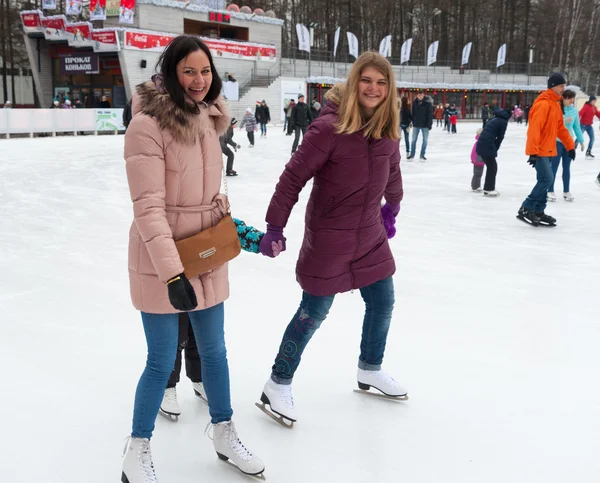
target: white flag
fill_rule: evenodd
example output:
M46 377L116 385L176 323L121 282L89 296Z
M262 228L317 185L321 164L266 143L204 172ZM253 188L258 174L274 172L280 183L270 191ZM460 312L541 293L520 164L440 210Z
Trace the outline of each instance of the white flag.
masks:
M387 57L391 55L391 41L392 37L393 36L389 35L385 37L384 37L380 44L379 48L379 52L382 56Z
M298 49L303 50L310 53L310 35L308 29L305 25L301 24L296 24L296 28L298 40Z
M429 66L437 61L437 56L439 44L439 41L435 41L429 46L428 50L427 65Z
M341 27L338 27L335 32L334 43L334 57L336 56L338 44L339 44L340 33Z
M465 65L469 63L469 60L472 47L472 42L468 42L464 47L462 52L462 56L461 65Z
M506 44L504 44L499 48L498 52L497 61L497 67L499 67L505 64L506 56Z
M349 47L349 54L355 57L356 58L358 58L359 54L359 49L358 40L356 36L352 33L347 31L347 35Z
M401 56L400 60L401 64L410 60L410 57L412 45L412 38L408 38L402 45L401 50Z

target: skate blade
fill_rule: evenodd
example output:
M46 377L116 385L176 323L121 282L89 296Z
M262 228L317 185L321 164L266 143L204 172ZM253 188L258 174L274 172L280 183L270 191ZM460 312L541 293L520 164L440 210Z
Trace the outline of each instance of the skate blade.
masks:
M229 465L233 468L234 468L240 472L244 475L257 479L264 481L266 481L266 477L264 475L265 468L260 473L254 474L247 473L243 472L240 468L228 459L227 457L217 453L219 460Z
M294 425L294 421L290 421L290 420L269 410L264 403L258 403L254 403L258 408L275 421L282 426L288 429L293 429Z
M208 402L206 398L200 393L198 391L194 390L195 395L203 401L208 404Z
M517 214L516 218L521 221L529 225L536 227L540 226L539 225L538 223L533 223L529 221L525 218L518 215Z
M168 413L164 411L161 409L159 409L159 414L168 420L172 422L178 422L179 415Z
M353 392L380 398L390 400L405 401L409 399L408 395L407 394L402 396L390 396L383 393L368 391L370 390L355 389Z
M556 202L556 199L552 199L548 198L547 201L548 202Z

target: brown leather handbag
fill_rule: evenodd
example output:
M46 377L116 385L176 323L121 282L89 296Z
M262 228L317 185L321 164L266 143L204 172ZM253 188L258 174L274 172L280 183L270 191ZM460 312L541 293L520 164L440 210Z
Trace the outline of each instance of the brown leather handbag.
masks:
M238 237L237 229L230 213L228 211L221 220L214 226L204 230L193 236L177 241L176 246L182 263L184 267L184 273L188 279L194 278L215 268L237 257L241 251L241 244Z

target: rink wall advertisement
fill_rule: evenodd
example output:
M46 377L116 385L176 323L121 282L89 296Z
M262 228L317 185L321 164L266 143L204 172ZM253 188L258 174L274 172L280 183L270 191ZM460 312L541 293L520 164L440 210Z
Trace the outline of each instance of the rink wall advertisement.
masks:
M277 57L277 50L274 45L245 42L239 42L227 40L200 37L207 45L215 57L248 60L254 61L258 60L275 62ZM162 52L176 35L172 34L130 29L125 31L124 42L124 49L140 50L156 52Z
M297 103L299 93L300 94L307 95L307 88L306 82L301 81L297 80L289 80L281 79L281 103L280 120L283 121L285 117L283 109L288 102L293 99Z
M0 134L55 133L69 132L73 133L86 132L112 132L125 130L122 121L123 109L0 109Z

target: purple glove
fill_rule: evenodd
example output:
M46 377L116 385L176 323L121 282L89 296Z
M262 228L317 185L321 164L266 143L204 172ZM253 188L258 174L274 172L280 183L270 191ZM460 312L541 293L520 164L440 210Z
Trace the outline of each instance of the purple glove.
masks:
M281 252L286 250L286 239L283 235L283 228L267 224L267 230L259 245L259 250L262 255L272 258L276 257Z
M396 217L400 210L400 204L392 204L386 202L381 209L381 213L383 220L384 225L387 234L387 238L390 239L394 237L396 233L395 225Z

